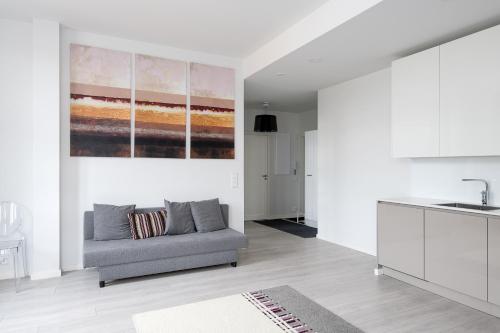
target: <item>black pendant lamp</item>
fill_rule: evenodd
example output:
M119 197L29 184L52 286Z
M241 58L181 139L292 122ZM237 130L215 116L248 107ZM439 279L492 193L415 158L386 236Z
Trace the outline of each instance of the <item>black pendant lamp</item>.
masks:
M264 113L259 115L256 115L255 119L254 128L254 132L277 132L277 123L276 116L274 115L267 114L266 112L269 106L269 103L265 102L263 105Z

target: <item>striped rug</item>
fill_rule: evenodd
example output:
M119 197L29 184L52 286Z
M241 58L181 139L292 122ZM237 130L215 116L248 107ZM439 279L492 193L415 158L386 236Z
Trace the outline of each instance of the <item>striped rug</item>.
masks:
M338 333L361 333L363 332L343 319L287 286L243 293L235 295L134 315L133 320L137 333L191 333L195 332L218 333L291 333L333 332Z

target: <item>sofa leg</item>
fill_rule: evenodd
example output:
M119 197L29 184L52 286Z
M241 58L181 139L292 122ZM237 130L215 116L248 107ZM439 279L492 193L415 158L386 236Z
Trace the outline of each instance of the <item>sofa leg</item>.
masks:
M99 286L100 288L104 288L105 286L105 281L99 281Z
M231 262L231 266L233 267L237 267L237 262Z

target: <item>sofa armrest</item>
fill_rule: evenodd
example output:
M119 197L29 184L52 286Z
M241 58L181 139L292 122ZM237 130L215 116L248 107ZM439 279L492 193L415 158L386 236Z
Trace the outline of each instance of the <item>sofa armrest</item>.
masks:
M84 214L84 221L83 230L84 240L90 240L94 239L94 212L92 211L85 211Z

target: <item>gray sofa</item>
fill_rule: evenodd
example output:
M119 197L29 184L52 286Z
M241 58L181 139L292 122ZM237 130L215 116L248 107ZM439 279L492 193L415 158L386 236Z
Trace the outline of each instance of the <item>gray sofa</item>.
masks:
M229 263L235 268L238 258L238 249L247 247L248 243L245 235L230 228L206 233L194 233L171 236L163 236L137 240L127 239L100 241L94 241L94 218L93 211L85 211L84 216L84 232L83 263L85 268L97 267L99 274L99 286L104 287L106 281L146 275ZM225 225L228 226L228 205L221 205ZM164 208L145 208L136 210L136 212L145 212L158 210Z

